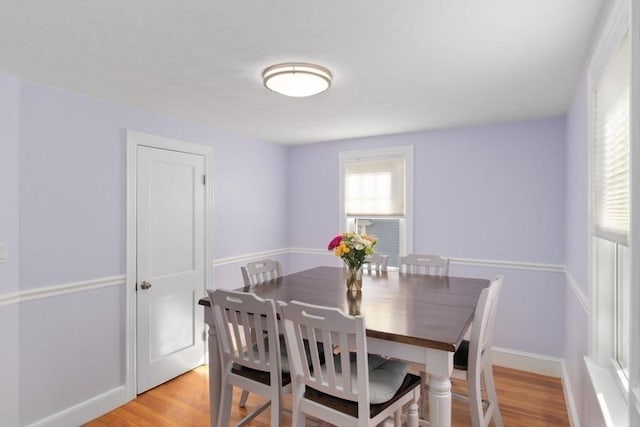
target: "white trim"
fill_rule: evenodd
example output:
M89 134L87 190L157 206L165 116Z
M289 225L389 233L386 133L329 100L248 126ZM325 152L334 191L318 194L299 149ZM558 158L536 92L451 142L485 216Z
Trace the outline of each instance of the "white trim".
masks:
M596 363L585 355L584 359L589 377L596 397L598 401L603 418L607 427L627 427L629 422L629 413L628 404L623 393L616 380L612 374L610 369L601 366Z
M289 248L288 250L289 254L296 254L319 255L328 255L335 256L333 252L325 249L307 248Z
M15 304L19 303L20 299L20 292L12 292L10 293L0 294L0 306Z
M285 248L275 249L266 251L258 252L235 256L217 259L213 261L213 266L217 267L237 263L241 263L246 262L257 259L269 257L273 256L284 255L288 254L290 250Z
M500 267L510 269L519 269L535 271L545 271L561 273L565 271L564 265L554 264L534 263L517 261L495 260L470 259L466 258L450 258L450 264L454 264L472 266L495 267Z
M120 386L111 390L49 416L29 425L29 427L63 427L81 425L90 421L128 402L126 386Z
M585 292L581 289L571 272L565 267L565 273L567 282L569 286L575 296L582 306L587 316L591 316L591 309L589 303L589 299Z
M205 156L210 155L212 150L211 146L204 145L186 141L156 135L132 130L127 130L127 148L131 148L131 144L135 147L140 146L144 146L194 154Z
M137 145L127 141L126 152L126 221L125 225L126 253L125 267L126 275L125 310L125 381L128 399L136 398L136 380L136 301L135 291L136 275L136 249L137 242L136 238L137 230L136 222L137 200L136 186L137 156Z
M518 351L499 347L492 347L492 356L493 364L496 365L523 371L525 371L558 378L562 378L562 359L549 356L532 353Z
M136 236L137 232L136 217L137 208L136 204L137 148L142 146L201 155L204 157L206 179L205 198L205 248L204 253L205 285L202 290L203 296L207 289L213 288L212 279L212 264L209 260L213 259L213 162L213 147L204 145L131 130L127 130L126 153L126 281L125 304L125 346L126 350L125 377L127 392L130 399L135 398L137 389L136 358L136 292L135 287L137 274L136 263Z
M565 360L561 360L561 370L562 374L561 378L566 404L568 414L571 427L580 427L580 419L578 414L574 395L571 386L571 382L567 368Z
M533 271L545 271L559 273L565 273L566 269L564 265L556 264L550 264L523 262L518 261L496 260L470 259L466 258L450 258L450 264L473 266L478 266L495 268L497 267L509 269L519 269ZM325 255L329 255L333 256L332 252L324 249L306 248L290 248L286 251L291 254Z
M632 1L631 6L630 42L631 46L631 90L630 113L631 119L630 128L630 154L632 163L630 180L631 190L631 237L632 259L638 260L638 252L640 245L640 124L637 119L640 115L640 4L636 1ZM640 278L640 263L632 261L631 282L631 294L630 342L629 385L630 383L629 403L630 409L629 413L630 423L635 426L640 425Z
M126 282L124 276L111 276L107 277L94 279L44 287L35 289L0 295L0 306L11 304L15 304L38 299L54 297L67 294L113 286L123 285Z
M610 13L608 20L596 47L588 70L590 82L590 90L592 90L599 77L601 77L609 63L612 54L619 45L630 27L630 1L626 0L616 0Z
M121 285L127 281L124 275L118 275L45 287L31 290L4 294L0 294L0 306L14 304L37 299L46 298L105 287ZM450 262L461 265L480 266L499 268L522 269L532 271L564 272L570 286L587 313L589 313L586 295L577 285L570 272L563 266L548 264L542 264L497 260L461 259L452 258ZM296 254L327 256L334 256L332 252L324 249L306 248L281 248L276 249L217 259L213 261L212 266L219 267L230 264L247 262L251 260L274 256Z

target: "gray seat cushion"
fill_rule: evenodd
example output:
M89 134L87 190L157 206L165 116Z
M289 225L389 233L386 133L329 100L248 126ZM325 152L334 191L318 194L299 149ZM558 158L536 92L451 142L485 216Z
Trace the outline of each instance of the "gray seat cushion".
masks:
M285 338L283 334L279 335L280 342L281 364L281 369L283 373L290 373L290 365L288 357ZM318 350L320 357L321 363L324 363L324 353L322 345L318 345ZM304 339L305 350L308 354L310 350L308 341ZM269 349L268 340L265 337L265 350L268 355ZM254 348L257 353L257 344L254 344Z
M402 384L409 369L409 364L400 361L389 359L373 354L368 354L369 386L370 404L377 404L389 401L397 392ZM357 391L356 378L357 367L356 354L350 352L350 366L352 381L355 391ZM341 372L341 366L340 355L334 355L334 361L337 372Z

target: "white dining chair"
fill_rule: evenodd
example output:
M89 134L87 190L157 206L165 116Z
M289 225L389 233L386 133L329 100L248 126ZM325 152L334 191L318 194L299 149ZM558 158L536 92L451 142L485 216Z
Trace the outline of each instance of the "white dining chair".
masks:
M472 427L487 427L493 419L494 427L503 427L503 422L498 403L492 367L492 352L491 348L493 332L498 301L503 282L503 276L497 276L491 283L489 287L485 288L480 295L471 330L470 341L464 341L454 356L454 377L467 379L469 393L467 397L454 394L456 398L469 401L472 423ZM482 396L485 391L487 396Z
M276 260L268 259L250 262L241 268L242 273L245 286L250 286L257 285L270 280L276 279L282 275L280 262Z
M388 255L383 255L376 252L366 257L366 263L365 265L368 273L371 273L372 271L381 272L386 272L388 265Z
M399 257L399 271L414 274L422 274L441 277L448 275L449 267L449 259L441 257L437 255L421 254L411 254Z
M216 289L208 291L214 321L217 333L222 365L221 376L222 390L220 406L220 426L228 426L230 418L233 392L233 386L265 396L269 400L244 417L236 426L244 426L265 409L271 406L271 426L281 426L282 394L291 391L291 377L288 371L288 362L285 349L281 348L281 343L277 322L276 307L273 300L264 300L252 293Z
M393 415L396 427L401 425L403 405L410 404L406 423L410 427L418 427L417 403L420 395L420 377L407 373L409 364L367 353L367 345L365 333L365 319L361 316L350 316L338 309L306 304L294 301L282 307L282 312L293 383L292 425L299 427L305 426L307 414L337 426L375 426ZM325 348L325 354L333 353L333 357L326 357L326 362L322 366L316 347ZM310 351L304 351L304 339L308 339Z
M280 261L269 259L263 259L265 260L252 261L241 267L244 284L246 286L255 286L270 280L276 279L282 275ZM249 393L247 390L243 390L239 402L239 407L245 408Z

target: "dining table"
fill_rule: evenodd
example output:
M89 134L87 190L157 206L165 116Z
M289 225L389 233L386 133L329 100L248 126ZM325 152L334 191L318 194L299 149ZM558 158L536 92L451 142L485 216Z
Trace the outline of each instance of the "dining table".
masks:
M416 363L428 376L429 425L437 427L451 427L451 376L453 368L453 357L472 321L481 291L490 284L489 279L446 276L440 277L399 272L395 271L363 273L362 288L359 292L348 291L346 285L346 268L322 266L290 274L252 286L247 286L237 289L247 292L252 292L262 298L284 303L295 301L338 308L349 314L364 316L368 352ZM221 392L221 363L216 332L211 313L209 298L200 299L199 304L205 306L205 318L208 328L209 381L211 426L217 427Z

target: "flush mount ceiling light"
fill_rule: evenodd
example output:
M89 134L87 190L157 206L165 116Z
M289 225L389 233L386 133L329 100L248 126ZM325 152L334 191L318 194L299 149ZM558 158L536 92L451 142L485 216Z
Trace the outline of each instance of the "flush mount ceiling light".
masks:
M271 66L265 69L262 75L265 87L276 93L292 97L308 97L326 91L330 86L332 78L331 72L327 69L317 65L305 63L285 63Z

